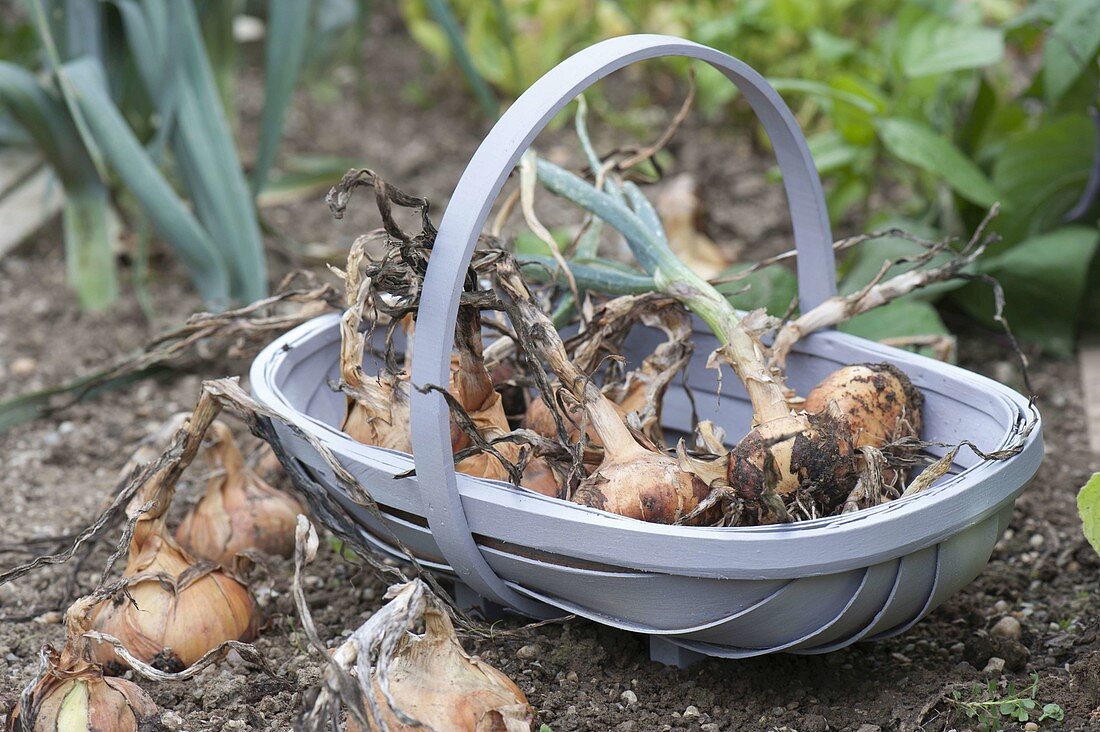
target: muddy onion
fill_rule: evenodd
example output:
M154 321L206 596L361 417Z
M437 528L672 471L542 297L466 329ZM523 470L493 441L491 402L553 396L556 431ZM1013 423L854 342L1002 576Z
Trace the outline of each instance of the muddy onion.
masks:
M296 517L304 509L293 497L270 486L248 468L229 428L221 422L214 422L210 428L215 442L207 447L206 456L213 471L202 498L186 515L176 531L176 540L188 551L198 557L212 561L226 567L238 567L242 553L253 549L265 554L289 557L293 554Z
M811 413L821 413L833 401L849 425L856 447L872 446L880 448L885 444L904 437L919 437L922 425L923 396L902 371L887 363L848 365L833 372L812 390L806 398L804 408Z

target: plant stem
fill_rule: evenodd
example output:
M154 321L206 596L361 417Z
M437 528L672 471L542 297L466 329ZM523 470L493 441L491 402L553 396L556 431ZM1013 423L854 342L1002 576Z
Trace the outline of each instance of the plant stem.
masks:
M783 387L768 368L762 346L740 323L739 317L732 305L720 292L676 257L670 246L653 233L637 214L608 194L601 191L568 171L543 160L538 160L538 177L549 190L581 206L622 233L639 263L651 275L658 290L676 299L702 318L725 348L722 353L746 388L758 423L788 416L790 412Z

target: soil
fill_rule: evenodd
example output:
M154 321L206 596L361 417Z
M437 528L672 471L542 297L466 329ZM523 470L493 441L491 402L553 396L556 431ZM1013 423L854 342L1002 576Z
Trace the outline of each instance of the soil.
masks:
M1085 729L1100 725L1100 599L1096 579L1100 561L1081 536L1074 494L1100 463L1087 446L1076 365L1034 355L1032 377L1046 420L1047 460L1017 505L1014 517L983 575L903 636L818 657L780 655L742 661L710 660L684 671L649 662L645 638L578 620L487 640L468 638L465 645L515 679L553 731L590 730L872 730L976 728L947 697L958 688L963 702L973 700L970 686L1013 682L1021 690L1037 679L1036 701L1061 705L1065 722L1043 721L1042 728ZM408 191L432 198L437 215L484 129L473 104L450 80L425 74L425 61L390 17L378 16L365 52L369 95L358 99L355 73L343 66L302 90L288 121L289 152L341 154L379 171ZM0 435L0 494L4 500L0 563L9 567L27 559L26 540L72 533L86 525L107 500L132 447L170 415L193 405L201 378L245 373L247 362L215 359L200 370L116 391ZM164 254L156 261L156 318L146 321L130 291L108 313L81 313L65 286L59 225L0 261L0 399L64 381L133 348L200 307L180 269ZM275 679L242 662L225 661L187 682L144 684L163 712L159 723L168 730L287 730L322 669L322 658L307 648L289 593L292 566L274 559L252 575L268 623L257 644L276 670ZM783 194L762 177L770 161L743 140L692 121L673 147L675 170L692 170L703 185L709 234L723 244L752 241L754 254L785 249L787 233ZM85 562L40 570L0 590L0 699L7 708L36 671L41 644L62 640L58 611L65 606L73 577L79 590L93 587L110 549L105 541ZM324 545L304 584L320 635L336 644L381 605L384 584ZM268 222L295 241L345 247L353 235L378 225L367 205L353 208L343 222L334 222L318 199L267 210ZM960 335L960 363L1019 387L1003 345L980 332ZM248 70L241 85L242 141L247 151L254 134L259 105L256 71ZM182 482L175 513L197 498L203 476L197 466ZM563 157L569 130L557 130L539 142L548 155ZM1019 641L991 635L992 626L1009 615L1020 621ZM607 95L615 100L636 78L615 79ZM1004 670L984 670L993 655L1007 661ZM282 254L272 253L275 271L289 267Z

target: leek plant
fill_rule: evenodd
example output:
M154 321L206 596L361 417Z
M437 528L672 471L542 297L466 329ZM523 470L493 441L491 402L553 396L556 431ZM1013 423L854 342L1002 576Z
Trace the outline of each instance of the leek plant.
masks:
M184 264L197 290L210 307L258 300L267 294L267 275L256 202L275 164L287 109L303 64L315 16L323 12L324 0L268 0L263 111L258 142L250 175L246 175L233 138L232 79L236 55L230 47L235 3L219 3L216 13L202 0L27 0L27 9L39 43L42 68L34 70L10 61L0 62L0 108L34 143L64 188L64 236L69 279L84 307L101 309L112 302L119 291L113 241L118 203L135 218L136 229L151 228Z

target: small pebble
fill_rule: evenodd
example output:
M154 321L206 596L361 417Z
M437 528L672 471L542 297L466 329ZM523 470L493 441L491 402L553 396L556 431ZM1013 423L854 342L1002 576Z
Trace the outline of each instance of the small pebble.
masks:
M802 717L801 721L798 728L801 732L826 732L829 728L828 722L823 716L816 714L809 714Z
M630 690L625 690L620 696L622 701L629 706L638 702L638 698L634 691Z
M1009 604L1003 599L997 601L993 606L993 610L995 614L1003 615L1007 614L1011 608Z
M577 682L579 677L575 671L571 670L567 672L565 677L567 681L573 682Z
M683 714L683 718L690 718L702 716L699 710L696 706L692 705L687 707Z
M982 672L984 674L990 675L995 674L999 674L1003 672L1006 664L1005 660L995 656L990 658Z
M1029 544L1032 548L1037 549L1041 548L1045 542L1045 537L1041 534L1033 534L1029 540Z
M1021 638L1022 631L1021 622L1013 616L1009 615L1000 619L993 627L991 631L992 635L1017 640Z
M223 729L245 729L246 723L242 720L236 719L234 720L230 720L225 723Z
M184 721L182 717L177 713L173 711L168 711L161 715L160 722L167 730L179 730L183 727Z
M24 377L32 375L37 370L38 366L36 359L28 357L21 357L13 360L9 366L8 370L11 375L17 377Z
M535 659L541 654L541 648L536 644L528 644L519 648L516 653L517 658L525 660Z
M869 724L864 723L858 728L857 732L881 732L881 728L879 725Z
M709 723L703 724L700 728L702 732L719 732L720 728L717 723Z
M1023 729L1027 732L1038 732L1040 729L1040 725L1035 722L1029 721L1024 725Z

